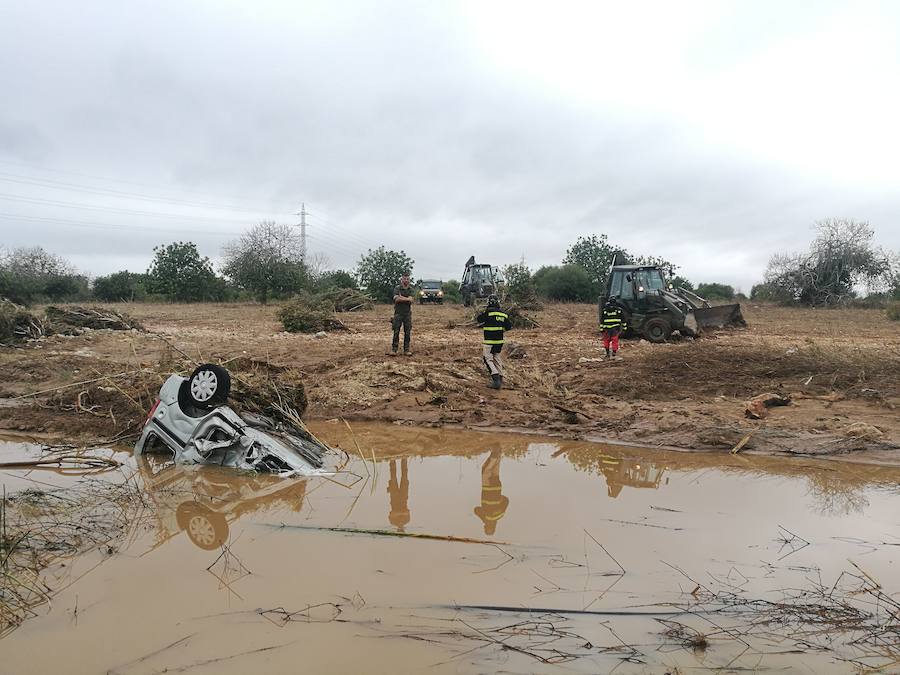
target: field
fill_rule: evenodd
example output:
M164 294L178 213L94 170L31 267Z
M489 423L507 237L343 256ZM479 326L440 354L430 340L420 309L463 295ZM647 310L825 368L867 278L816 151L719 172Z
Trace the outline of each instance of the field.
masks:
M635 340L625 341L616 360L603 361L596 328L596 309L590 305L553 305L532 315L540 327L508 333L517 358L507 358L506 389L491 391L480 356L480 332L467 324L471 316L463 306L415 306L411 356L388 356L390 307L339 315L349 329L322 336L284 333L275 318L276 305L134 305L123 308L143 323L147 332L92 331L76 337L57 336L0 351L0 397L11 398L2 410L0 428L86 438L123 438L137 430L162 380L170 371L191 369L192 361L225 363L229 368L278 373L282 381L303 382L309 402L307 419L372 420L414 425L517 429L565 436L684 448L730 450L749 434L742 451L833 454L867 450L867 457L889 458L900 437L896 406L900 399L900 329L880 312L865 310L806 310L744 305L749 328L659 345ZM746 400L768 392L791 395L792 404L772 409L762 421L744 417Z

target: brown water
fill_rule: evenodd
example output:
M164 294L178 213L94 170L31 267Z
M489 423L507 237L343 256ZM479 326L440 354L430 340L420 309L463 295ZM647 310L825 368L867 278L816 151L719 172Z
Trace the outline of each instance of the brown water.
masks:
M146 497L129 535L112 552L98 551L59 563L45 573L61 591L33 618L0 642L2 673L68 673L424 672L654 672L706 670L787 669L802 672L852 672L854 666L838 658L861 658L859 648L841 648L838 653L799 648L789 629L772 628L772 635L743 642L735 637L750 619L715 615L663 615L698 603L697 585L748 599L784 595L784 590L833 585L843 570L857 573L850 560L892 593L900 590L897 569L900 559L900 469L837 462L658 452L514 435L356 425L353 431L368 464L359 460L354 442L342 426L321 423L316 431L358 457L349 468L363 478L348 488L355 478L286 480L203 467L176 467L157 458L129 459L129 474L136 471ZM678 620L709 636L707 648L697 651L661 634L667 628L656 619ZM33 481L59 485L58 473L3 471L3 481L11 490ZM320 529L339 527L455 537L494 543L354 534ZM649 613L657 616L561 613L582 610ZM500 606L557 610L532 614L501 611Z

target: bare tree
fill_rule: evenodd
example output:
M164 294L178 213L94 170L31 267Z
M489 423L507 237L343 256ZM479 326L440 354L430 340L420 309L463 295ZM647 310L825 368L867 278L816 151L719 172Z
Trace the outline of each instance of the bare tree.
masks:
M848 219L826 219L816 223L818 234L807 253L777 254L770 259L766 274L766 283L773 298L812 306L835 305L843 303L855 297L857 289L864 286L869 290L885 287L890 284L891 267L890 256L873 244L874 232L867 222Z
M303 261L301 239L299 233L291 227L270 221L264 221L250 229L237 240L226 245L223 249L223 272L235 285L252 293L260 302L265 303L271 297L282 297L293 294L305 286L309 280L309 272Z

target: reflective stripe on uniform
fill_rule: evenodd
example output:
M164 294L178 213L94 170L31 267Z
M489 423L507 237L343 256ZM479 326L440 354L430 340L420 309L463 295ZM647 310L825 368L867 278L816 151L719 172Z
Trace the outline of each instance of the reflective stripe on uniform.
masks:
M501 340L485 340L484 339L483 344L488 345L499 345L504 344L504 339L499 339Z
M505 329L501 326L485 326L484 325L483 330L488 331L501 331Z
M504 319L508 318L508 315L506 313L498 311L493 311L488 313L488 316L494 317L498 317Z

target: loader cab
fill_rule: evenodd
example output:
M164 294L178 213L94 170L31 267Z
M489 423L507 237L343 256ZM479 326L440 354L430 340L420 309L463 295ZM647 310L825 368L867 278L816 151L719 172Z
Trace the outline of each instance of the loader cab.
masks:
M658 291L665 290L666 284L662 271L655 267L617 266L612 269L608 281L604 300L611 296L617 296L623 304L630 308L636 303L640 303L650 297L658 295Z

